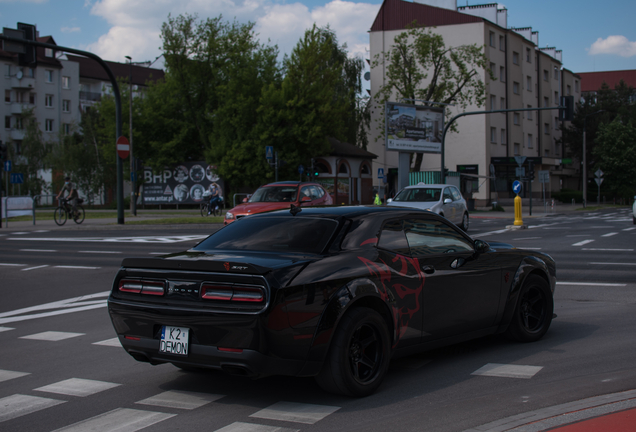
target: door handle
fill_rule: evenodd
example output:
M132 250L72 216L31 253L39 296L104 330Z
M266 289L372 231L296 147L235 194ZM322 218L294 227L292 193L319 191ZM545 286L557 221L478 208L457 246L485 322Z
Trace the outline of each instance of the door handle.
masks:
M433 274L435 272L435 268L433 266L427 265L422 267L423 272L427 274Z

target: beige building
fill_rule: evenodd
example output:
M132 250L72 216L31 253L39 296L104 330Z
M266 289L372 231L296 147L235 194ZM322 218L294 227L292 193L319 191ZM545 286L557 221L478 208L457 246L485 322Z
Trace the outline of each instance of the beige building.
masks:
M479 70L480 79L486 84L485 107L470 106L464 111L476 111L557 107L561 96L572 95L577 102L580 98L580 77L563 68L561 51L554 48L539 48L539 34L531 28L507 28L507 10L494 4L455 8L455 0L428 0L434 6L397 0L385 0L370 30L370 55L373 60L377 54L390 50L395 37L404 31L414 20L442 36L447 47L458 46L476 43L483 46L490 68L497 80L490 80L486 70ZM512 182L517 179L515 156L526 156L525 170L529 161L533 161L536 173L532 188L534 198L540 196L539 171L549 171L550 183L546 185L546 190L559 190L564 187L577 187L578 171L564 166L564 145L559 143L561 122L557 109L541 111L525 111L468 116L459 118L456 123L460 133L448 133L445 142L445 165L448 170L469 174L461 176L461 189L465 197L474 199L476 205L482 206L496 200L512 197ZM387 173L394 173L398 165L399 152L386 150L383 136L376 140L383 110L374 104L369 151L379 156L373 163L373 173L381 168ZM381 64L371 70L371 98L375 96L385 82L385 66ZM441 157L437 154L424 154L421 171L441 171ZM376 178L375 183L389 197L398 191L395 173L384 182ZM451 106L452 115L465 112ZM527 193L529 185L526 181L523 196ZM496 180L491 179L494 170Z

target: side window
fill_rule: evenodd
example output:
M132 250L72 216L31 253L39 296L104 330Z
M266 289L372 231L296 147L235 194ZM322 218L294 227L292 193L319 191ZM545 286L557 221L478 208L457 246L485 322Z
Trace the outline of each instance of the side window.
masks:
M451 191L453 198L454 201L458 201L462 199L460 192L456 189L458 188L453 187L452 186Z
M402 227L402 221L390 221L385 224L381 232L378 247L384 249L392 251L399 254L406 255L410 254L409 246Z
M308 186L304 186L306 187L301 188L300 197L300 201L302 201L302 199L306 197L310 197L313 200L310 187Z
M452 253L473 252L473 245L460 234L452 228L441 221L429 220L409 219L404 222L404 229L406 236L412 255L416 256L429 255L435 255L447 253Z
M443 194L443 201L447 200L445 199L451 199L452 201L452 196L450 190L450 188L445 188Z
M320 194L318 188L314 186L309 186L312 200L315 200L320 198Z

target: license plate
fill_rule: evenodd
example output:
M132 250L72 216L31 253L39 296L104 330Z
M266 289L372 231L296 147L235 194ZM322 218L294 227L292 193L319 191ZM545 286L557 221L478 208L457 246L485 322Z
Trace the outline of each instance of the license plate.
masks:
M189 328L167 326L163 326L161 335L160 348L159 352L187 356L188 354Z

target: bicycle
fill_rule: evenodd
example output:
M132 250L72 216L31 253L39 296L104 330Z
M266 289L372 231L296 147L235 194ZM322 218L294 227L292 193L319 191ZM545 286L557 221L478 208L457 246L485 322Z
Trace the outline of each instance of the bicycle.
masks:
M54 219L56 224L60 226L64 225L71 214L73 210L67 199L60 199L58 207L54 210ZM85 217L85 213L84 208L79 204L84 201L82 199L78 199L77 214L72 218L76 224L80 224L84 221Z
M206 201L201 203L200 206L201 217L212 216L220 216L221 214L221 209L219 206L221 205L222 201L223 200L219 199L214 207L215 208L210 208L211 206L211 201L212 200L208 199Z

